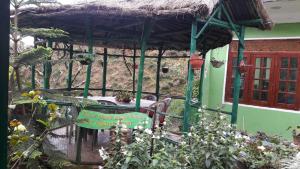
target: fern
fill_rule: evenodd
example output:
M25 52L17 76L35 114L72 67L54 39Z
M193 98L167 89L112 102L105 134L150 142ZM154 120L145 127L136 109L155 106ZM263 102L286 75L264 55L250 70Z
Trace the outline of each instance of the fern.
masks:
M38 47L22 53L17 57L14 64L17 65L23 64L26 65L31 65L44 60L52 55L52 51L53 52L51 48L46 48L39 46Z
M64 31L60 29L48 28L24 28L20 30L21 34L29 36L32 36L44 39L69 39L69 33Z

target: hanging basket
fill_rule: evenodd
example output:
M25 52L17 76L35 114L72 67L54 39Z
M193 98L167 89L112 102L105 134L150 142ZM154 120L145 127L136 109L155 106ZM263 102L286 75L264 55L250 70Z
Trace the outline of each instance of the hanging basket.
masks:
M215 60L213 57L212 60L210 62L214 68L220 68L223 64L224 66L224 61Z
M197 54L193 54L190 59L190 64L192 69L195 70L200 70L204 62L204 59L198 55Z
M138 64L134 64L133 67L133 69L138 69Z
M248 69L248 67L251 67L253 65L246 65L244 61L245 60L242 60L239 65L239 69L238 67L240 73L246 73Z
M168 73L169 69L168 67L162 67L162 72L164 73Z
M75 55L75 58L83 65L87 65L91 64L94 60L94 54L80 53L79 53Z

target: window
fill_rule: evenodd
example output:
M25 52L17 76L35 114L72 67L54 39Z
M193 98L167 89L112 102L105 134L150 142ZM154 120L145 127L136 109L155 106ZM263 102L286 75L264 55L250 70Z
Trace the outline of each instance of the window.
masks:
M290 109L299 110L300 108L300 52L256 52L246 51L244 57L245 64L249 66L246 72L241 75L240 103L252 105L264 106L269 107ZM226 83L226 89L225 100L231 102L233 97L233 87L237 56L237 52L231 51L229 54L228 67Z

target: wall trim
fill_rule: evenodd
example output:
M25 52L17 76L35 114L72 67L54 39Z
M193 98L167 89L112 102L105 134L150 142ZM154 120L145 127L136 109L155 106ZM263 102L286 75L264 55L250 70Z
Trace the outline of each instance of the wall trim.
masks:
M239 106L250 108L260 109L267 110L282 112L285 112L295 114L300 114L300 109L299 111L295 110L291 110L276 108L266 107L258 106L243 104L239 104ZM232 103L230 102L224 102L223 104L230 106L232 106Z
M239 106L251 108L261 109L274 111L283 112L291 113L296 114L300 114L300 110L298 111L294 110L290 110L277 108L266 107L258 106L243 104L239 104ZM226 64L224 72L223 92L222 95L222 104L223 104L227 105L232 106L232 103L228 102L225 102L225 97L226 85L227 71L228 63L227 65L229 53L229 44L228 46L227 44L226 49L227 47L226 54L227 59L225 63ZM299 37L279 37L261 38L245 38L246 42L248 40L271 40L292 39L300 39L300 35ZM238 40L237 38L233 38L233 40Z

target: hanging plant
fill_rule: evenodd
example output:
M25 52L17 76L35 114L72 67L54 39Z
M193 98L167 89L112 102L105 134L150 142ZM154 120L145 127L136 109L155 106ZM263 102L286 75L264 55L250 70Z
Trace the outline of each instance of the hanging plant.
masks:
M79 53L75 55L75 58L83 65L87 65L91 64L94 60L94 54L80 53Z
M162 67L162 72L164 73L168 73L169 69L169 68L165 66L166 67Z
M190 64L193 70L200 70L204 62L204 59L198 55L197 54L193 54L190 59Z
M224 63L223 59L222 61L218 60L216 60L213 56L211 60L212 61L210 61L213 67L216 68L220 68Z

